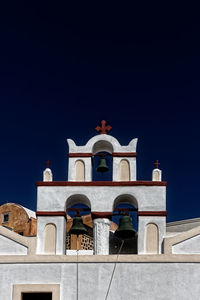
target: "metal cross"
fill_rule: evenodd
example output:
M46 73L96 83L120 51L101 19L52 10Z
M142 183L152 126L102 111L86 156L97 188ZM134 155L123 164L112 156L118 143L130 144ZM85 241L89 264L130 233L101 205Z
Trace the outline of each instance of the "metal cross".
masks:
M94 129L99 132L101 133L99 134L107 134L107 131L109 131L113 128L109 125L106 125L107 122L104 120L101 121L101 126L98 126Z
M50 166L50 160L47 160L46 163L46 168L49 168Z
M158 169L158 165L160 165L160 164L157 159L156 162L153 164L155 164L157 169Z

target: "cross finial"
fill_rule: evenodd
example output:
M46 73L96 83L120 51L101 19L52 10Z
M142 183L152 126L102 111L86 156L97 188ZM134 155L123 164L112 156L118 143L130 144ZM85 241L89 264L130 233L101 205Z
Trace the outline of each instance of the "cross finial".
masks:
M160 165L160 164L157 159L156 162L153 164L155 164L157 169L158 169L158 165Z
M46 163L46 168L49 168L50 166L50 160L47 160Z
M99 132L101 133L99 134L107 134L107 131L109 131L113 128L109 125L106 125L107 122L104 120L101 121L101 126L98 126L94 129Z

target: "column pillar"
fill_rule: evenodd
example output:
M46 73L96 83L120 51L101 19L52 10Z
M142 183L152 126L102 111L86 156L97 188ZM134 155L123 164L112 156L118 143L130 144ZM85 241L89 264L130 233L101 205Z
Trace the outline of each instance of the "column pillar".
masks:
M93 228L94 246L94 254L97 255L109 255L109 238L110 224L110 220L107 218L97 218L93 220Z

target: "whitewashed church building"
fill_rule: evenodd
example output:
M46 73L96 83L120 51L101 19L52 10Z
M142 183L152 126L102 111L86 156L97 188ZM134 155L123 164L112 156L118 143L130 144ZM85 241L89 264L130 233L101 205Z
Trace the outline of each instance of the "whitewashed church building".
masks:
M97 128L98 134L93 137L83 146L77 146L73 140L68 139L69 152L68 157L68 180L62 181L53 181L53 175L49 165L43 172L43 181L37 182L37 235L28 237L17 234L5 226L0 226L0 300L29 300L33 299L54 300L109 300L135 299L139 300L174 299L200 299L200 219L185 220L166 224L166 182L162 181L162 173L158 166L153 170L151 180L147 181L137 180L136 167L137 147L137 139L132 139L127 146L122 146L119 141L108 133L111 127L103 120ZM87 228L83 223L81 217L84 213L91 214L93 231L92 237L93 241L92 249L81 247L74 249L67 248L66 239L71 236L77 236L77 246L79 237L87 235ZM108 181L103 180L94 181L94 162L97 157L100 161L97 169L101 174L108 169L106 159L111 162L112 178ZM73 213L73 221L70 231L66 234L66 222L68 213ZM112 231L111 224L116 218L121 219L117 231ZM134 229L130 216L135 214L135 223ZM5 219L5 214L0 217Z

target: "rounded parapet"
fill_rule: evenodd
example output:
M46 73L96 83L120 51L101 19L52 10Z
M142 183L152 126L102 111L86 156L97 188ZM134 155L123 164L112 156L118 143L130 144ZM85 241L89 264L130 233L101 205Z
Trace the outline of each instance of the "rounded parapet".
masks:
M77 146L73 140L71 139L67 139L67 140L69 147L69 153L91 153L95 154L99 151L106 151L110 153L115 152L125 152L123 153L130 152L136 152L137 140L137 138L131 140L127 146L121 146L117 139L110 135L104 134L100 134L102 135L97 135L93 137L83 146Z

